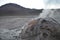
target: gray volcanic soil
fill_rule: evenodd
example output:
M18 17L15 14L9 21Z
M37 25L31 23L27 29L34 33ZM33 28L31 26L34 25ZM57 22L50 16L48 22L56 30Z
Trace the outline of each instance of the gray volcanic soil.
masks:
M0 40L17 40L18 38L16 37L20 35L18 35L20 32L20 30L23 25L25 25L25 23L26 23L32 19L33 18L37 16L0 16ZM17 31L18 31L18 32L17 33ZM13 38L13 36L14 36L14 37ZM20 39L19 38L19 40L20 40Z
M0 28L4 28L9 29L17 27L21 27L22 26L26 23L33 18L35 17L33 17L29 16L31 17L25 16L1 16L0 19Z

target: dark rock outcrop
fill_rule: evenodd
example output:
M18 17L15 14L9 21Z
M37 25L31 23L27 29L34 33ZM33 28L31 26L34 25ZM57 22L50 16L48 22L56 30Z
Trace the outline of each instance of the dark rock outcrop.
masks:
M22 40L60 40L60 33L59 35L60 32L58 28L59 28L60 25L56 23L53 22L53 20L51 20L39 19L40 20L35 20L35 22L36 24L31 25L31 24L25 26L25 27L22 32L20 36L21 36ZM49 19L50 19L50 18L49 17ZM38 22L36 22L36 21L37 21ZM58 31L59 31L59 32L58 32Z

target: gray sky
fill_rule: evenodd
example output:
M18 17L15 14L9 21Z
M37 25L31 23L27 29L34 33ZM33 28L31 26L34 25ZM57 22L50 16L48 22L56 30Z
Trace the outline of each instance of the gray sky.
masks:
M14 3L18 4L27 8L32 8L39 9L44 8L45 9L50 8L48 9L55 8L60 8L60 5L57 4L60 4L60 0L0 0L0 6L5 4L8 3Z

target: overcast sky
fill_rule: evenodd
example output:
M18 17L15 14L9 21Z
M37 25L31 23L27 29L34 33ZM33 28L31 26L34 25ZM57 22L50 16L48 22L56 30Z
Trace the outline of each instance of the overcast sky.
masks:
M5 4L8 3L15 3L24 7L29 8L33 8L38 9L45 8L43 9L50 8L48 9L53 8L60 8L60 4L59 6L60 2L60 0L0 0L0 6Z

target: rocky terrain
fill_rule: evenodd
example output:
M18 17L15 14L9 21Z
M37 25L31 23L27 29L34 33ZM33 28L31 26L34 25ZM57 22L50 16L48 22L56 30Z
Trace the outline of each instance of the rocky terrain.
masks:
M2 16L2 17L0 17L1 20L1 23L0 24L2 23L2 25L1 25L1 29L0 29L0 40L60 40L60 23L59 23L60 16L59 15L60 15L59 11L60 12L60 10L59 9L56 9L56 10L44 10L42 14L40 14L39 18L37 18L35 19L35 17L37 17L37 16L35 16L34 17L33 16L32 17L31 16L29 17L29 16L24 16L25 17L21 16L20 17L18 16L18 17L14 17L14 16L12 17L12 16L5 16L4 17ZM34 18L33 20L30 19ZM58 19L57 21L56 19ZM43 14L45 14L43 15ZM57 17L59 17L57 18ZM56 18L54 19L54 18ZM15 20L13 21L13 20ZM21 21L21 20L23 20ZM4 23L4 22L6 22ZM17 23L15 24L15 23ZM20 24L22 24L20 25ZM3 25L5 25L3 26ZM20 26L22 26L20 27ZM13 27L15 27L13 28ZM57 13L57 14L56 13ZM43 16L43 17L42 17ZM4 18L5 18L5 19ZM18 21L17 21L18 20ZM27 23L27 24L26 23ZM4 28L5 27L5 28Z
M32 10L31 9L26 9L18 5L16 6L16 4L12 4L10 3L10 4L3 5L2 7L0 7L0 13L1 15L0 15L0 40L60 40L60 9L46 9L46 10L43 10L43 12L40 10L38 12L37 10L33 10L33 9ZM36 13L41 13L40 15ZM23 8L21 9L21 8ZM17 16L17 15L19 15ZM12 9L11 9L12 8ZM42 13L41 12L42 12ZM32 13L32 14L31 13ZM33 15L32 15L33 14ZM38 16L39 15L39 16ZM37 17L37 18L36 17ZM34 18L34 19L33 18ZM33 19L33 20L32 19Z

